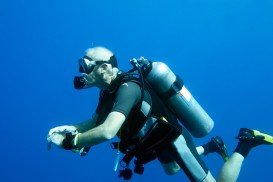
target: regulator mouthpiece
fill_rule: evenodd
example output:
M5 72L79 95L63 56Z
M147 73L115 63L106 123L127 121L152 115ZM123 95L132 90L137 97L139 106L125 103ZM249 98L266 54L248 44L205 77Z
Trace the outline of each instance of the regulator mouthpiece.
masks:
M75 76L74 79L74 88L77 89L82 89L90 87L88 84L87 79L86 80L85 75L81 76Z

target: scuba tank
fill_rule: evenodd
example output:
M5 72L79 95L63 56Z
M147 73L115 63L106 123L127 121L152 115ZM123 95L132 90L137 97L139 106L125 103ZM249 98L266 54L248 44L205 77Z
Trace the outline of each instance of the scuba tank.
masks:
M179 119L183 126L185 126L193 136L198 138L206 136L212 129L214 125L213 121L210 117L194 98L184 85L182 80L179 76L174 74L167 65L161 62L152 62L142 57L143 58L138 59L134 59L130 60L131 64L137 69L143 82L145 81L158 95L159 97L166 105L176 116Z

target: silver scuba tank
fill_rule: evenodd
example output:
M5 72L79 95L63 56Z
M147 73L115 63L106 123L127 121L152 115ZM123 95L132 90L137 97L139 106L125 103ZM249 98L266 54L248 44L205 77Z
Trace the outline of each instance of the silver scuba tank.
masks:
M182 124L182 125L186 127L193 136L198 138L206 136L212 129L214 125L213 121L210 117L199 104L183 84L183 82L178 76L173 73L167 65L161 62L152 62L145 60L145 63L140 64L144 79L159 96L169 109L175 114Z

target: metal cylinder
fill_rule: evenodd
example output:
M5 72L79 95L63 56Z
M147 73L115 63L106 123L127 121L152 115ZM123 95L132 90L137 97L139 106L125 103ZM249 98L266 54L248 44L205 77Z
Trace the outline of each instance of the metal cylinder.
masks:
M167 65L161 62L154 62L150 64L150 69L143 70L145 74L144 75L145 79L156 93L158 93L159 96L167 106L177 117L183 126L185 126L193 136L198 138L206 136L212 129L214 125L213 121L210 117L194 98L191 94L182 83L182 80L171 71Z

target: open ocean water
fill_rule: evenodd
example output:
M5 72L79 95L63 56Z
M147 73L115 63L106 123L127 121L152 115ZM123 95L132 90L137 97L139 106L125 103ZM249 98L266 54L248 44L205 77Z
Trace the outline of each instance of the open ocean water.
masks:
M1 106L0 139L1 143L0 158L0 181L7 182L74 182L121 181L113 170L116 152L110 148L109 142L92 148L87 157L81 157L70 152L57 149L46 151L46 136L49 129L59 125L77 123L90 117L96 107L98 99L98 89L90 89L79 91L73 89L73 77L78 72L77 60L83 55L86 48L94 46L105 46L114 51L123 70L130 69L129 58L144 56L150 60L164 61L176 73L184 79L185 84L196 99L215 121L215 127L209 136L201 139L194 139L197 145L202 144L215 135L220 135L225 141L230 154L237 144L235 138L240 127L255 128L273 135L273 0L212 0L208 1L188 0L111 0L28 0L0 0L0 65L1 91L0 100ZM253 150L245 161L238 181L272 181L273 146L262 146ZM183 171L174 176L165 175L159 163L155 161L145 166L145 171L142 176L134 175L132 181L188 181ZM217 176L223 161L218 155L212 154L204 158L214 176Z

